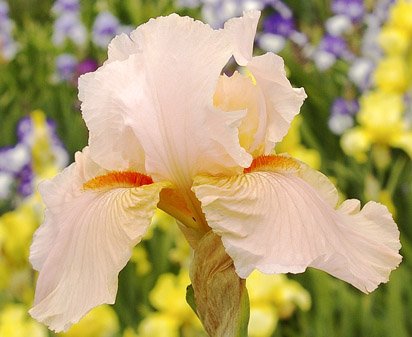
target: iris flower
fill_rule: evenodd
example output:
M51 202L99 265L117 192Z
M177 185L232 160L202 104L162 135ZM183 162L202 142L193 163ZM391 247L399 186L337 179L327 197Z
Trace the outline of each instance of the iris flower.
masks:
M388 210L382 205L370 201L361 210L359 200L347 200L338 206L338 192L325 176L286 154L273 154L274 145L283 138L306 97L303 89L294 89L286 78L282 58L271 53L253 57L251 52L260 12L248 11L242 17L229 20L223 29L214 30L207 25L175 14L150 20L128 35L116 36L109 46L108 59L97 71L83 75L78 83L83 117L90 132L89 145L75 156L75 162L53 179L42 183L39 188L46 205L45 221L36 233L31 248L31 262L39 273L32 316L57 331L68 329L92 308L103 303L113 303L117 292L118 274L130 258L132 249L146 232L157 207L176 217L192 248L210 230L220 236L227 254L233 259L237 274L244 279L255 269L265 273L299 273L310 267L318 268L350 283L366 293L374 290L379 283L388 281L389 274L401 261L398 230ZM244 70L228 77L221 72L232 56Z

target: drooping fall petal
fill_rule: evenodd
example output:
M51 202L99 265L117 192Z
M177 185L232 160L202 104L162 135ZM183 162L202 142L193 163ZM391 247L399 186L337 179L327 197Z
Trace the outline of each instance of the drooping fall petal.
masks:
M35 268L40 271L37 283L34 307L29 311L32 316L57 331L66 330L94 307L103 303L114 303L117 290L118 274L130 258L132 247L138 243L148 227L157 205L161 189L169 185L165 183L152 183L150 178L134 172L105 172L89 159L87 149L82 153L78 153L74 163L53 180L43 183L41 190L46 206L46 219L35 235L31 250L30 260ZM95 172L95 178L85 179Z
M214 231L220 235L227 252L234 261L236 269L241 277L247 277L254 268L266 273L301 273L308 267L314 267L325 271L353 285L364 292L369 292L375 289L379 283L388 281L389 273L401 262L399 236L396 225L386 207L374 202L368 202L361 211L359 200L347 200L336 208L337 195L333 185L329 183L326 177L291 158L282 156L259 157L244 174L230 177L199 176L195 179L194 192L201 202L208 222Z

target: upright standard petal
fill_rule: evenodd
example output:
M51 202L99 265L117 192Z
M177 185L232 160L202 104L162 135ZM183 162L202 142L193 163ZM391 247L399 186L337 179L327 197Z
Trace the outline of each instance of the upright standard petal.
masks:
M263 151L263 147L267 122L266 105L265 107L264 97L262 93L249 76L245 76L236 71L233 75L229 77L225 75L221 76L218 83L214 97L214 105L227 112L234 111L245 111L246 113L239 127L239 141L241 146L249 153L253 155L258 155Z
M337 196L335 190L324 175L310 169L303 164L289 157L281 156L270 156L257 158L251 167L243 174L231 177L211 177L201 176L196 179L193 189L200 201L208 223L217 234L221 235L225 248L234 261L237 271L241 277L247 277L254 268L266 273L302 272L308 267L319 268L350 283L364 292L369 292L375 289L379 283L388 281L389 273L401 262L399 236L396 225L386 207L374 202L367 203L361 211L359 200L347 200L336 209Z
M247 68L249 73L245 75L235 72L231 77L221 76L215 93L215 105L225 111L246 110L246 115L239 128L240 144L250 153L254 155L269 154L273 151L274 145L285 136L294 117L298 114L301 106L306 96L304 90L293 88L286 77L283 60L274 54L268 53L262 56L254 57L248 64Z
M165 183L153 183L149 177L131 171L121 172L105 172L89 159L87 150L76 155L76 162L51 181L45 182L41 190L46 204L46 219L35 235L31 250L30 260L35 268L40 271L37 283L34 307L29 311L32 316L56 331L66 330L95 306L105 303L114 303L117 290L117 275L130 258L132 247L139 242L149 225L159 199L160 190L169 185ZM95 177L90 179L94 171Z
M171 15L153 20L137 28L130 36L130 40L125 36L117 38L112 44L108 62L94 73L85 75L80 81L80 92L79 96L82 101L82 111L91 135L91 144L100 144L91 149L91 156L100 164L107 164L102 159L105 153L112 153L126 157L123 153L131 153L134 147L139 154L139 148L143 148L146 171L157 180L169 180L180 186L190 188L192 176L200 172L214 173L239 171L239 167L248 167L253 159L239 144L237 128L245 114L241 112L226 113L213 106L213 96L220 73L233 53L231 44L223 30L213 30L207 25L189 18ZM134 137L128 134L123 135L124 131L133 130ZM116 137L114 144L110 142Z
M123 33L116 36L110 43L108 47L108 58L106 64L114 61L123 61L127 59L131 55L138 52L138 45L132 40L128 34Z
M238 18L233 18L229 20L225 23L224 28L232 44L233 52L234 57L237 63L241 66L246 66L252 57L253 51L253 46L257 27L260 16L260 11L254 10L244 12L242 17Z
M275 143L279 142L286 134L293 117L299 113L299 110L306 96L303 88L296 89L292 87L286 76L282 58L272 53L268 53L261 56L253 57L252 55L254 38L258 21L260 14L258 11L248 11L240 18L235 18L228 21L225 25L225 30L231 43L236 61L239 65L247 67L249 71L254 83L258 88L259 95L256 95L255 99L258 103L260 127L256 132L254 136L256 141L263 141L264 148L261 154L269 154L273 151ZM236 76L228 79L228 83L232 82L234 87L238 86ZM232 98L235 99L240 99L244 92L240 91ZM256 144L253 144L252 151L260 147ZM262 110L267 118L262 118Z
M267 53L260 56L254 57L247 66L254 78L263 95L267 118L265 133L264 150L264 154L270 154L273 150L276 143L282 140L286 134L293 119L299 112L302 105L306 97L307 97L303 88L293 88L286 76L284 63L282 58L272 53Z
M145 172L144 164L145 160L144 152L131 127L126 124L125 118L125 112L128 108L134 99L134 95L139 93L139 74L136 69L128 69L128 71L117 71L120 65L119 62L111 62L104 65L95 72L88 73L79 77L79 98L82 102L81 106L83 117L89 130L90 155L96 163L108 170L117 170L126 169L132 167L140 172Z

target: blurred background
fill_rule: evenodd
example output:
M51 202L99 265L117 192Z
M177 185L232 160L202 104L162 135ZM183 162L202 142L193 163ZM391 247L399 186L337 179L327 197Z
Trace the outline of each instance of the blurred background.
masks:
M82 74L96 69L106 59L108 42L117 34L130 31L150 18L175 12L195 17L219 29L228 18L241 15L243 10L254 8L262 11L255 46L255 55L273 50L284 58L288 75L294 86L304 87L308 95L299 117L295 119L289 133L277 148L277 152L287 152L326 174L336 183L344 197L379 201L389 208L400 228L403 260L400 267L391 274L390 281L368 296L322 272L309 270L303 274L270 276L254 273L247 281L251 303L250 337L291 336L366 336L404 337L412 335L412 132L412 0L302 0L298 1L254 0L102 0L98 1L66 0L0 0L0 337L41 337L54 335L27 315L32 302L36 276L27 260L32 235L43 219L43 205L35 188L40 180L53 176L72 161L74 153L87 144L87 130L81 117L77 95L77 79ZM198 320L185 301L191 252L172 218L159 211L154 218L149 235L134 249L132 259L120 275L118 295L115 306L101 306L91 311L82 321L60 336L83 337L177 337L206 336Z

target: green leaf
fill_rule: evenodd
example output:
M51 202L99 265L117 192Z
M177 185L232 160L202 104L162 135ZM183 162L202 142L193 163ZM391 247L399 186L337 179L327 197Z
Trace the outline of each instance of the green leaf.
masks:
M245 286L245 291L243 291L240 304L241 306L239 319L238 324L238 329L239 329L236 335L236 337L248 337L248 327L250 315L250 305L248 293Z
M190 284L186 289L186 301L192 309L197 316L198 316L197 309L196 311L196 306L194 294L194 290L192 285Z

